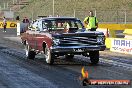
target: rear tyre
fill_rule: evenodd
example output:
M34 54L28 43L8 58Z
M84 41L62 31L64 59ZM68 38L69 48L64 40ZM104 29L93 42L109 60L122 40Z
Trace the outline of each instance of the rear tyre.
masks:
M46 63L50 65L51 65L55 62L54 61L55 56L54 56L52 52L51 54L51 52L47 46L45 48L45 53Z
M95 65L98 64L99 60L99 51L90 51L89 54L91 63Z
M32 52L31 49L28 43L27 42L25 46L26 54L27 59L31 59L34 60L36 54L33 50Z

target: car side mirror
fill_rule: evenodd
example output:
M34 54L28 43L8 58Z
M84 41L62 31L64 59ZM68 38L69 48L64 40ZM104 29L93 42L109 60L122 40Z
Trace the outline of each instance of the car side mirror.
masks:
M32 26L29 26L28 29L31 30L32 28Z

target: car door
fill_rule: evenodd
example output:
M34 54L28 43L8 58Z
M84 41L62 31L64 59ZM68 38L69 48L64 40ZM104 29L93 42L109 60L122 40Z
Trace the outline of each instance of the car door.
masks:
M27 41L31 48L34 49L34 40L33 42L34 34L34 30L28 30L27 33Z
M42 40L42 37L40 37L40 33L42 29L42 24L41 24L41 20L39 20L37 26L35 33L34 32L33 41L34 41L34 46L36 50L39 50L39 48L38 47L40 47L40 45L42 41L41 40ZM40 42L41 41L41 42ZM41 46L42 46L42 45Z
M36 44L35 40L37 28L37 24L39 23L35 22L35 26L31 28L32 29L28 31L28 40L30 41L30 45L32 49L36 49Z
M47 42L48 41L47 38L48 40L47 36L51 36L50 35L45 24L43 20L42 19L39 23L38 27L39 29L40 30L36 32L36 38L35 36L36 45L36 49L42 51L43 49L43 42Z

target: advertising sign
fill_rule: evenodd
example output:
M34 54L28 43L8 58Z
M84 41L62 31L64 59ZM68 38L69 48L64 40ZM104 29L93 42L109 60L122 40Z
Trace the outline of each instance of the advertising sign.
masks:
M116 52L117 52L128 54L132 54L132 40L128 39L125 39L121 38L123 39L119 38L115 38L111 39L111 46L110 50Z
M17 26L17 22L11 22L7 21L7 28L16 28ZM1 20L0 24L0 28L3 28L3 22Z

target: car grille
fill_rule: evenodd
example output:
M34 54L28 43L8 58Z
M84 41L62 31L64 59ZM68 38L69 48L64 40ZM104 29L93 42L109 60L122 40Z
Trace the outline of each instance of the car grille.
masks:
M82 46L93 45L97 45L97 42L96 37L67 37L65 38L61 38L60 40L60 44L58 45L63 46Z

